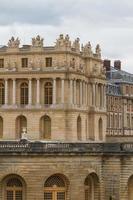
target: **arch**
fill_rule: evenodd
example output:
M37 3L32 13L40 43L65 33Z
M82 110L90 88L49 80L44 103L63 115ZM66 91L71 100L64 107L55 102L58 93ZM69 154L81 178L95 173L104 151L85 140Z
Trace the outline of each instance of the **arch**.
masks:
M19 176L15 174L11 174L7 176L3 179L2 183L3 182L2 184L3 188L3 199L8 200L25 200L26 198L26 185L24 180Z
M5 102L5 85L2 83L0 83L0 105L3 105Z
M84 185L85 196L85 200L99 200L100 194L100 188L99 179L97 175L98 174L92 173L90 174L85 178Z
M67 199L68 185L68 181L64 175L59 174L55 174L51 176L45 181L44 186L44 200L49 200L49 199L53 200L57 200L62 199L60 200L65 200Z
M40 122L40 130L41 138L44 139L51 139L51 118L49 116L45 115L46 116L41 117Z
M44 86L44 104L48 105L52 104L53 94L53 86L51 82L46 82Z
M24 128L27 130L27 118L25 116L21 115L17 117L16 120L16 139L20 139Z
M128 200L132 200L133 198L133 175L131 175L128 180Z
M82 135L81 137L82 131L82 125L81 118L82 117L78 116L77 121L77 139L80 140L82 139Z
M103 138L103 123L102 118L100 118L98 124L99 136L99 140L102 140Z
M3 138L3 119L0 115L0 139Z
M20 104L23 105L27 105L28 103L28 95L29 97L28 84L26 82L22 82L24 83L21 83L20 88Z

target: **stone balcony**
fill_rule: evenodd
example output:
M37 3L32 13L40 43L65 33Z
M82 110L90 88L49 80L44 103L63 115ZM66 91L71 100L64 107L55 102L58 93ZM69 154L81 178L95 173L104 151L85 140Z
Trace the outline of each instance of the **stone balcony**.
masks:
M126 154L133 153L133 142L119 143L92 143L88 142L84 143L73 143L54 141L56 142L48 141L37 141L33 142L23 139L22 140L16 141L0 141L0 155L6 154L10 154L17 155L17 153L25 155L30 154L39 154L37 155L44 154L61 154L59 155L66 154L91 154L95 155L96 154L103 155L113 154Z

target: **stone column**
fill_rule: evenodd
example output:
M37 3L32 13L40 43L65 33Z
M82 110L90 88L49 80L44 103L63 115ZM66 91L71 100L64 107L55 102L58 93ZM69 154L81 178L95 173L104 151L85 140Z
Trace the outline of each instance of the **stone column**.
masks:
M37 94L36 101L37 105L40 105L40 79L37 79L37 84L36 82L37 86L36 85Z
M29 79L29 95L28 104L31 105L32 103L32 79Z
M98 90L99 88L98 89L98 84L96 82L95 87L95 106L98 107L99 105L99 101L100 97L99 96L100 94Z
M8 103L8 79L5 79L5 105L9 104Z
M76 105L77 102L76 97L76 80L74 80L74 104Z
M106 85L103 86L103 92L104 90L103 94L104 92L103 103L103 107L106 108Z
M16 79L13 79L13 96L12 101L13 105L16 105Z
M62 79L61 82L61 103L64 104L64 79Z
M100 97L100 107L102 107L103 109L104 105L104 99L103 101L104 97L104 87L102 83L101 85L101 90L100 94L101 92Z
M84 107L86 100L86 88L85 81L81 82L83 83L82 86L82 104Z
M74 80L70 79L70 104L73 104L73 81Z
M92 95L93 95L92 101L93 99L92 105L95 106L95 83L92 84L93 91Z
M53 104L56 104L56 79L57 78L53 79Z
M80 81L80 104L82 107L83 103L83 84L81 79Z
M86 106L88 106L88 83L86 81Z

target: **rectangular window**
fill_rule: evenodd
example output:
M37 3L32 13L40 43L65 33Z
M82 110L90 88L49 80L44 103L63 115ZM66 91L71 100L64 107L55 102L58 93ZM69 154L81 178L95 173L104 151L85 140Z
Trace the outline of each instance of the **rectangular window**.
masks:
M0 59L0 68L4 68L4 59Z
M45 59L46 63L46 67L52 67L52 57L48 57Z
M21 60L22 68L27 68L28 66L28 58L22 58Z

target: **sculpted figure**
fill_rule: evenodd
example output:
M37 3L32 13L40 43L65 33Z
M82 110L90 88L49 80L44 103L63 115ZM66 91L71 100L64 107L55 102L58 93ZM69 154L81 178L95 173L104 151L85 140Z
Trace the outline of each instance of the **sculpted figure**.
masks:
M35 47L43 47L43 42L44 40L45 39L41 38L38 34L36 38L32 38L32 46Z
M101 49L99 44L97 44L96 47L96 53L99 58L101 57Z
M19 38L16 38L16 39L13 37L12 36L8 43L8 47L11 48L19 48L20 42Z
M63 34L60 34L59 38L56 40L56 45L55 46L57 49L66 50L66 48L69 49L67 48L71 48L71 43L68 33L64 38Z
M80 52L80 39L78 37L73 43L72 47L76 52Z
M89 42L84 46L82 46L82 50L84 55L87 56L91 56L92 54L92 50L91 43Z

